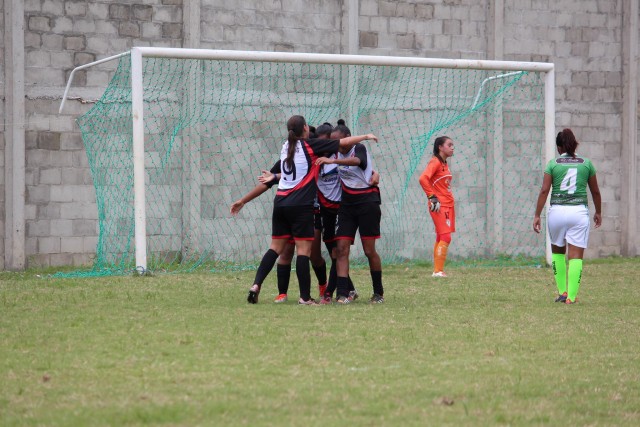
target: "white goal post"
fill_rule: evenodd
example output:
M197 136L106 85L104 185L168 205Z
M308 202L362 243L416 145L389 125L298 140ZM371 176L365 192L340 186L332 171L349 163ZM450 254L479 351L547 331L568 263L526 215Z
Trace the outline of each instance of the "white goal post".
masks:
M147 235L145 193L145 139L143 77L143 58L160 58L235 61L353 65L376 66L489 70L498 70L506 72L505 76L524 71L544 73L544 108L545 162L555 157L555 96L554 67L552 63L428 58L355 55L244 51L148 47L135 47L130 50L131 70L131 87L133 146L135 234L135 260L137 269L142 272L147 271ZM62 110L74 73L77 69L84 68L123 56L125 53L78 67L70 75L60 108ZM546 241L546 260L550 264L551 254L548 235ZM475 105L485 82L483 82L476 97ZM357 85L357 81L349 83Z

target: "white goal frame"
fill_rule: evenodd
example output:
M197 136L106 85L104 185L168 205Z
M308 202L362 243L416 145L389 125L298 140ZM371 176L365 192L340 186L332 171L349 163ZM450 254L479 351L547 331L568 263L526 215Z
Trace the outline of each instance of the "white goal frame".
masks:
M144 142L143 73L143 57L182 59L299 63L382 66L495 70L511 72L524 71L544 73L544 116L545 138L545 163L555 157L555 73L554 63L483 60L424 58L381 56L301 53L197 49L150 47L133 47L130 52L131 67L133 145L134 183L135 247L136 269L141 273L147 271L147 239L146 226ZM119 54L75 68L70 75L60 107L61 113L75 71L118 58L129 52ZM547 263L551 264L551 247L547 231L545 255ZM501 195L496 194L496 203L501 203Z

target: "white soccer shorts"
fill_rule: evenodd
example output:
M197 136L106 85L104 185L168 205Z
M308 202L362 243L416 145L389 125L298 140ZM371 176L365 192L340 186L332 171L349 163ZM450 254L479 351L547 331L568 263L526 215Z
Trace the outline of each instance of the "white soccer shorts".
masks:
M588 207L584 205L551 205L548 212L547 221L551 244L556 246L563 247L568 243L574 246L582 248L587 248L590 227Z

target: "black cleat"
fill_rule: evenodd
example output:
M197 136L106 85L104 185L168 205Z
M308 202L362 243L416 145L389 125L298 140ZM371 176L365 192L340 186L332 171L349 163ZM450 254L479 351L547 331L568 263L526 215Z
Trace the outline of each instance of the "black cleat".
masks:
M373 294L373 295L370 299L370 303L373 304L377 304L384 303L384 299L382 295L377 294Z
M257 304L258 302L258 297L260 292L260 288L259 286L254 284L250 289L249 292L247 299L247 302L251 304Z

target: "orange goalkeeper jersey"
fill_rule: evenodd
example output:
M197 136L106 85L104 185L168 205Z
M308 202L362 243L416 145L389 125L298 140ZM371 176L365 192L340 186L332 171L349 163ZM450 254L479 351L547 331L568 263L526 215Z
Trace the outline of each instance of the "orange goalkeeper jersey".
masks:
M426 168L421 175L419 179L420 184L427 195L427 196L436 195L442 206L454 207L454 198L450 188L452 176L447 163L442 163L437 157L433 156L429 162Z

